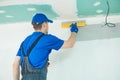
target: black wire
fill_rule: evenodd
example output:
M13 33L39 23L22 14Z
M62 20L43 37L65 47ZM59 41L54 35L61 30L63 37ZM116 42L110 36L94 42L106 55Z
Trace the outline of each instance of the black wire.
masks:
M107 12L105 19L105 25L104 26L108 25L106 26L110 27L116 27L116 25L112 23L108 23L108 16L110 11L110 7L109 2L110 1L106 0L107 6L108 7Z

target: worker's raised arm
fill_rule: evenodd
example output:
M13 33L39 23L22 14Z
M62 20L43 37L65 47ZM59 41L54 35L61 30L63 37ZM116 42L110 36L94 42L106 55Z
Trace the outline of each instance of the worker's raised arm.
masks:
M71 27L70 32L71 30L71 34L68 40L64 41L64 45L63 43L62 48L72 48L74 44L76 39L76 35L78 31L78 26L77 28L76 24L72 24Z

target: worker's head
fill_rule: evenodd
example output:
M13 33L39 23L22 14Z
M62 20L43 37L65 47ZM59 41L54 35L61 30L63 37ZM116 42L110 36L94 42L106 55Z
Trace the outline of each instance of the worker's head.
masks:
M47 18L47 16L41 13L38 13L34 15L32 20L32 24L35 30L41 30L46 33L48 32L48 22L51 23L53 23L53 21Z

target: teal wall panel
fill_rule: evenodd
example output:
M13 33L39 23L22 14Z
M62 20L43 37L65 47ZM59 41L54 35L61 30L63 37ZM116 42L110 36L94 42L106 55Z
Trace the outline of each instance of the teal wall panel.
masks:
M53 9L51 6L52 5L32 5L28 4L30 5L17 5L3 6L0 7L0 23L5 23L18 22L31 21L32 17L35 13L39 13L40 12L44 13L50 18L54 19L59 16Z
M107 0L77 0L77 6L76 4L77 8L77 16L80 17L94 16L99 15L105 15L107 11L108 7L107 6ZM120 14L120 0L108 0L110 7L110 12L111 16L113 14ZM101 10L101 12L96 12L99 10Z

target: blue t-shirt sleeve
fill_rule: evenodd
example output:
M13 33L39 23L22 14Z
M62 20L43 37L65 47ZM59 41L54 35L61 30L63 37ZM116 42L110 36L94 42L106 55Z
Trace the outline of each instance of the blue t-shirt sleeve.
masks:
M21 51L22 47L21 49L22 44L21 44L16 55L17 56L21 56L22 55L21 53L22 49Z
M17 56L22 56L22 45L24 48L24 52L26 47L27 48L29 48L25 45L28 44L29 41L31 36L26 37L25 39L21 44L16 55ZM24 47L23 45L24 42Z
M49 35L49 41L48 45L50 49L52 49L59 50L62 46L64 42L63 40L58 38L58 37L51 35Z

